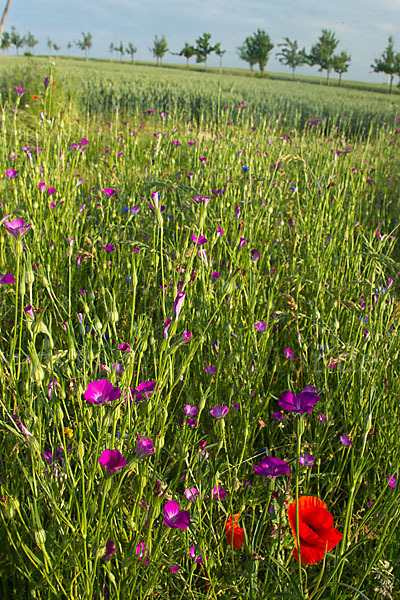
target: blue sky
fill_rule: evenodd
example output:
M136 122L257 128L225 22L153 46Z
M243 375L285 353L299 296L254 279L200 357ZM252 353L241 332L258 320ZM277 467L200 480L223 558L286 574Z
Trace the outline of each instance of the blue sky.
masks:
M227 66L246 68L246 64L238 59L236 48L258 28L263 29L269 34L274 44L267 70L286 71L274 56L284 36L298 40L299 45L308 48L316 42L323 28L332 29L340 41L337 51L346 50L352 55L352 62L347 79L380 82L385 81L384 75L371 73L370 65L384 50L389 35L393 35L396 47L400 52L400 0L380 0L379 4L373 0L254 0L69 0L12 0L4 30L8 32L13 24L22 36L31 31L40 42L35 50L36 55L47 53L46 41L48 37L61 47L61 54L67 54L67 43L80 39L82 31L90 31L94 40L90 55L94 57L110 57L109 48L111 41L115 44L121 40L126 44L131 40L138 49L137 60L152 60L151 47L155 35L165 35L171 51L178 52L186 41L193 43L204 31L212 34L211 42L219 42L226 51L223 62ZM164 59L168 62L184 62L184 59L168 54ZM302 67L298 73L317 74L317 68ZM218 57L211 55L209 65L218 65ZM81 55L79 49L74 45L70 55ZM5 5L5 0L1 0L0 9Z

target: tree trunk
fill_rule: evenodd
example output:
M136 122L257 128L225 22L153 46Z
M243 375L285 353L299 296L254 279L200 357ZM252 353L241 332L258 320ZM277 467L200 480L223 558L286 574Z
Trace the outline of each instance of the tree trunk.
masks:
M254 65L252 64L250 64L251 74L251 76L254 76Z
M392 73L390 76L390 83L389 90L389 94L391 94L392 90L392 84L394 75Z
M340 71L339 76L338 86L340 87L341 86L341 82L342 74Z
M222 56L220 56L219 63L219 72L222 73Z
M295 67L292 67L292 78L294 81L295 75Z
M7 0L7 3L3 12L2 18L0 24L0 42L1 42L3 30L4 25L5 21L8 11L10 3L11 0Z
M329 69L327 69L327 86L329 86L329 79L330 73Z

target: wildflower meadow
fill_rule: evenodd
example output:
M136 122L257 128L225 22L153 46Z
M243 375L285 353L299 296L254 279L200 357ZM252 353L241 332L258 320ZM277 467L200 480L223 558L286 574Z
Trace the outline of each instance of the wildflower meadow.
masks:
M143 85L137 70L135 85L124 82L120 68L104 77L104 65L66 66L22 60L1 63L0 184L0 597L6 599L257 599L340 600L400 598L399 403L399 275L400 109L398 98L344 88L335 91L305 83L262 81L200 73L170 75L169 89L162 84L172 70L143 67Z

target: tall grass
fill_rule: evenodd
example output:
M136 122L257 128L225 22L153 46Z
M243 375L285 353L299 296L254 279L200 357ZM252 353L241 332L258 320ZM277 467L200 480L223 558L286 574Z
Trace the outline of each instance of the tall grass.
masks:
M281 100L279 121L270 118L279 107L276 98L268 111L259 108L261 95L233 118L216 87L210 106L193 86L182 106L178 88L170 101L158 77L146 83L132 93L96 77L69 95L71 74L51 74L47 89L33 72L14 83L29 90L18 99L11 85L2 113L0 171L2 178L1 221L23 218L33 226L18 241L0 226L0 274L13 274L16 283L1 285L2 334L0 339L1 413L1 582L3 598L165 598L307 598L311 600L394 597L399 574L398 487L394 482L399 466L398 422L399 408L398 197L398 132L389 125L370 128L360 137L336 128L344 111L331 112L329 125L316 121L299 131L296 127L306 115L299 108L297 121ZM295 540L288 523L287 506L297 496L316 496L325 502L343 539L317 564L303 567L292 558ZM298 395L307 384L315 387L320 398L311 413L277 415L279 398L288 389ZM100 406L90 404L84 395L90 383L105 378L121 390L120 399ZM286 460L291 474L268 479L257 475L253 468L266 455ZM191 513L191 526L183 531L164 524L165 504L172 500ZM246 537L242 549L234 549L225 539L225 520L237 512ZM98 460L105 449L119 450L128 464L109 478ZM97 115L122 94L135 94L107 120ZM130 390L149 380L156 386L141 402L130 402ZM142 458L137 450L138 436L151 439L155 452ZM179 289L186 293L179 315L173 316L173 305ZM228 414L220 420L209 414L215 405L228 406ZM188 422L184 406L197 407L196 423ZM358 120L354 132L363 129L363 111L352 105ZM191 503L183 492L195 486L200 495ZM314 455L314 466L301 466L299 456ZM113 541L116 552L107 558L106 542ZM227 493L225 498L212 496L218 485ZM229 91L234 106L242 96ZM76 112L80 102L86 102L87 112ZM352 445L342 445L341 436L349 436ZM124 342L131 346L127 353L117 348ZM187 108L198 97L198 109ZM197 247L199 235L208 241Z

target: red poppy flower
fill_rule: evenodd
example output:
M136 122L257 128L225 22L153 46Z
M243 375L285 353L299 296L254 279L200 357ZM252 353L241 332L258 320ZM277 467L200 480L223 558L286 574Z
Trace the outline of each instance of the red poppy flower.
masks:
M38 99L38 96L37 95L33 95L33 99L36 100Z
M342 540L342 534L333 528L333 516L326 508L326 504L316 497L308 496L303 496L299 498L299 533L301 561L302 565L312 565L323 559L326 553L333 549ZM296 502L294 501L288 507L288 515L290 526L295 537L295 547L293 553L294 557L298 562L298 554L296 528Z
M233 515L228 518L225 524L225 528L227 541L229 545L233 544L233 548L240 549L243 545L245 537L244 534L244 529L238 526L239 513Z

